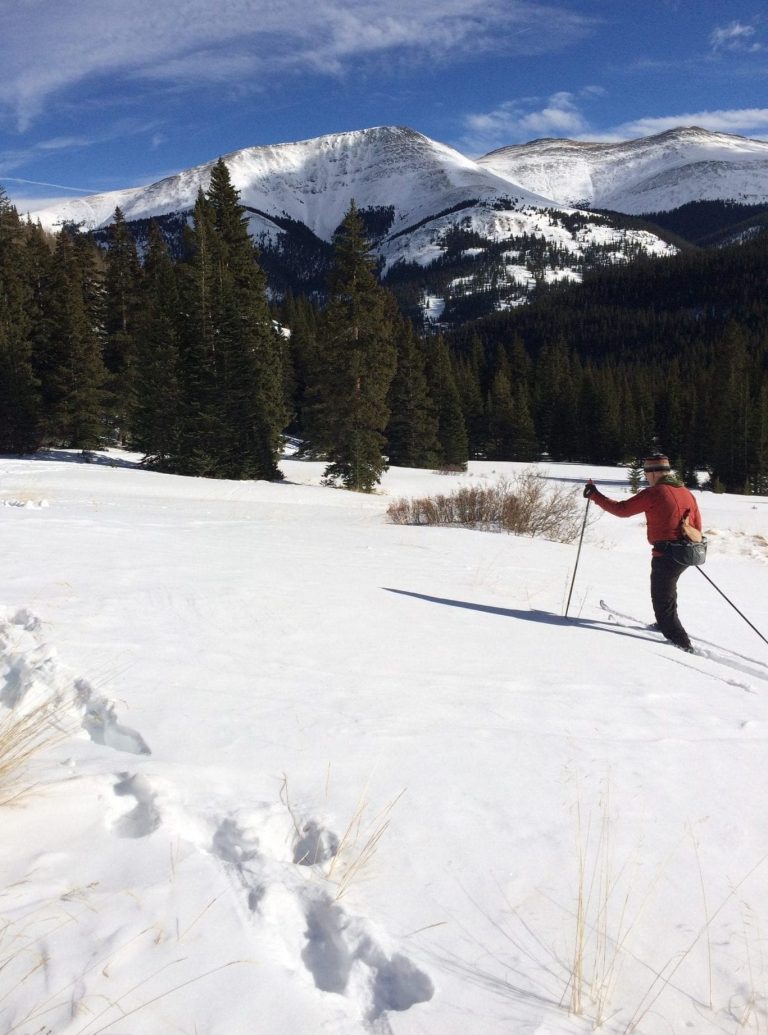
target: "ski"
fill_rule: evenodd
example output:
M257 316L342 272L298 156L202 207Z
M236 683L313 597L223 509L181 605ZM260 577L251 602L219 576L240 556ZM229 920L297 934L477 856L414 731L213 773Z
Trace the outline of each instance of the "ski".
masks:
M718 663L739 672L759 679L768 681L768 666L756 659L748 658L714 645L708 645L708 647L694 647L693 656ZM628 628L636 628L655 635L659 642L668 642L654 626L643 622L634 616L618 610L612 607L601 599L600 606L617 625L622 625ZM745 686L744 689L752 690L754 688Z

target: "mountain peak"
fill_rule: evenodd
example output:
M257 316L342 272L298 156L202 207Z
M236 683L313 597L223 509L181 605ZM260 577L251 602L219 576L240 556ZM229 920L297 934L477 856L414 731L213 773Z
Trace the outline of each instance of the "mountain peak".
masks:
M603 208L633 214L670 210L694 200L732 200L747 204L765 204L768 200L768 142L708 130L695 126L679 126L652 136L617 142L589 142L547 138L496 150L478 159L478 164L519 183L528 189L552 198L557 204Z

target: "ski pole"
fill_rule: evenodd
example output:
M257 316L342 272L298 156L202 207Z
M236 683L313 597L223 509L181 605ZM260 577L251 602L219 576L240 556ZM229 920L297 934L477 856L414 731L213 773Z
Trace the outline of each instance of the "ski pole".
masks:
M590 498L588 496L580 535L575 565L565 610L564 617L567 617L576 576L584 534L590 502Z
M699 571L707 580L747 623L757 634L764 642L768 643L768 639L764 636L760 632L739 609L713 581L710 577L705 574L701 567L697 567Z

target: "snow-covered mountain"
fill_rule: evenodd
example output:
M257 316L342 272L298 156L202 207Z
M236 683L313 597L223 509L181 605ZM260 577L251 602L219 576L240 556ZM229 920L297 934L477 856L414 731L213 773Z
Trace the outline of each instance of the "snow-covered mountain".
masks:
M711 198L768 203L768 143L689 128L622 144L593 144L562 140L545 140L498 150L476 161L407 127L380 127L291 143L247 148L224 156L233 182L250 214L250 230L259 245L272 289L323 290L328 260L328 244L353 199L363 214L384 270L412 296L418 283L422 310L429 319L450 323L523 303L537 287L562 280L579 281L586 269L629 260L639 254L668 255L676 249L658 232L588 209L607 208L627 214L667 210L694 199ZM208 189L213 160L151 185L69 200L32 214L51 230L70 221L98 234L109 224L118 205L129 223L175 215L175 233L192 210L199 189Z
M405 127L381 127L367 130L329 135L299 142L247 148L224 156L234 185L241 193L241 202L267 216L286 217L302 223L321 239L329 241L353 199L359 208L395 207L390 233L395 234L447 208L473 200L484 202L506 199L518 206L549 206L551 201L524 189L448 147ZM129 221L192 208L199 188L207 189L214 160L148 186L69 200L34 214L49 228L68 220L93 230L109 223L117 205Z
M548 197L555 205L602 208L629 214L653 213L672 210L692 201L709 200L733 201L748 205L768 204L768 142L691 127L676 129L651 137L617 143L594 143L557 139L543 139L494 151L478 160L478 166Z

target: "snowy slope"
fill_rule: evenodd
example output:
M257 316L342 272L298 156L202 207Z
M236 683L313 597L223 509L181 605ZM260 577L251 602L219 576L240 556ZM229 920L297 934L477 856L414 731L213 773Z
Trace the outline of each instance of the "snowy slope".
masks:
M535 284L565 279L578 280L594 264L627 261L639 252L661 256L677 250L654 234L616 225L616 221L559 207L548 198L520 186L511 179L407 128L382 127L294 143L245 149L224 157L233 181L250 215L250 231L262 252L267 251L297 291L307 290L302 278L328 262L320 243L331 239L352 201L375 214L380 229L372 236L385 273L398 263L428 268L440 260L434 283L425 288L424 310L433 291L440 291L439 311L451 317L453 302L460 312L463 297L485 297L473 315L524 303ZM70 220L92 231L107 226L118 205L128 221L174 213L189 214L200 189L208 189L212 162L146 187L66 201L33 214L51 230ZM291 251L296 222L308 228L318 240L318 255L296 270ZM456 246L456 238L467 241L465 247Z
M474 462L466 476L391 469L379 494L370 497L319 486L322 465L285 459L283 484L207 481L143 472L118 453L86 466L69 453L0 461L0 715L6 721L55 702L59 737L42 750L29 776L37 787L14 807L0 806L2 887L0 1031L17 1035L171 1035L287 1035L588 1035L599 1016L605 1035L699 1035L766 1030L768 851L764 799L768 714L768 648L694 571L680 580L681 615L702 654L685 656L646 630L648 552L640 519L589 518L568 622L561 619L577 546L462 530L393 526L383 513L391 498L490 483L517 466ZM704 494L700 501L711 544L707 572L765 633L768 499ZM588 473L614 498L627 492L625 471L552 465L541 470L555 483L578 486ZM611 617L599 607L600 598L639 621ZM580 1004L571 992L578 967L584 969ZM586 918L577 924L580 891Z
M731 200L746 204L768 204L768 142L691 127L672 130L656 136L611 144L593 143L555 139L544 139L497 150L477 160L480 166L512 180L565 206L588 206L633 214L672 210L688 202L700 200Z
M321 239L330 240L353 199L359 207L395 206L393 233L468 199L493 200L513 194L521 204L549 204L544 200L479 165L454 150L407 128L383 127L368 130L330 135L300 142L249 148L224 156L234 185L241 193L241 202L270 216L286 216L303 223ZM89 230L109 223L118 204L128 220L191 209L200 188L207 189L213 161L148 186L69 201L34 213L47 228L65 221L81 222Z

